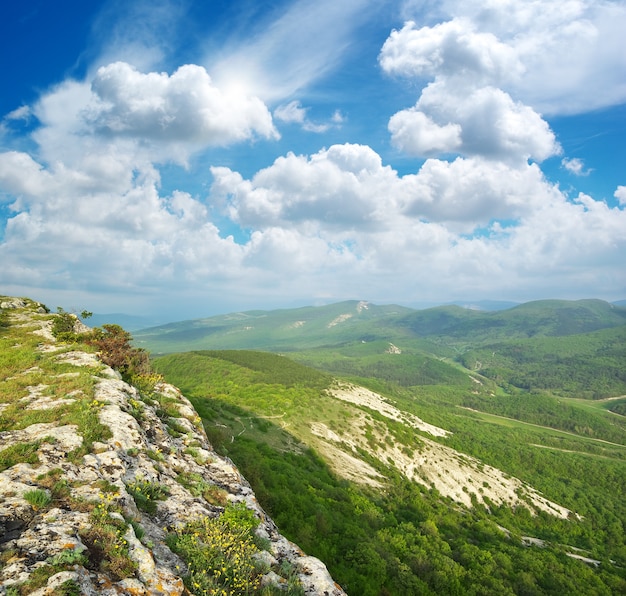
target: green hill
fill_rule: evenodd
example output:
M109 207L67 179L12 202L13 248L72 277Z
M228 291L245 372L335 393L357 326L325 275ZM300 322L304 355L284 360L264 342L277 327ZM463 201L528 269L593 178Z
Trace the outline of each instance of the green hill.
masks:
M544 300L526 303L504 311L486 312L465 309L455 306L438 307L412 313L396 320L396 324L419 336L448 338L475 342L503 338L507 339L540 336L564 336L585 333L626 324L626 308L615 306L600 300L582 300L576 301Z
M135 333L135 342L154 353L167 353L197 349L262 349L276 351L298 349L361 339L381 338L391 333L396 333L393 322L395 317L412 312L409 308L393 305L379 306L357 301L348 301L321 307L308 307L270 311L247 311L175 323L143 330Z
M168 353L193 349L261 349L273 351L298 350L322 346L339 345L350 341L395 340L401 338L429 338L433 340L453 342L466 341L476 342L540 336L564 336L585 333L626 324L626 309L600 300L584 300L576 301L547 300L526 303L507 310L490 312L467 309L457 306L442 306L418 311L395 305L375 305L365 302L349 301L326 306L268 311L249 311L174 323L135 332L135 342L154 353Z
M237 349L264 350L292 354L294 359L336 374L381 378L401 384L449 384L449 377L458 374L458 366L480 374L503 386L549 391L557 395L595 399L626 394L626 309L598 300L563 301L547 300L526 303L504 311L489 312L446 306L417 311L396 305L381 306L352 301L320 307L238 313L171 324L138 332L135 336L137 344L156 354L194 350ZM442 366L442 360L457 364L457 369Z
M331 571L349 594L610 594L626 591L626 508L622 496L626 488L626 421L602 408L572 399L563 404L547 396L524 409L524 394L500 394L496 385L478 374L471 376L456 364L412 354L385 353L380 357L390 363L382 375L368 367L385 342L351 343L351 383L333 381L330 376L292 362L291 357L251 351L197 351L156 357L153 366L187 394L202 418L212 444L235 461L251 483L260 502L289 538L328 563ZM516 411L487 414L488 406L517 407ZM527 423L524 416L539 416L548 407L551 418ZM426 380L416 370L437 363ZM325 349L298 354L321 359ZM341 353L329 352L326 364L342 359ZM549 426L554 419L564 428ZM358 348L368 348L361 359ZM542 507L540 498L552 503Z

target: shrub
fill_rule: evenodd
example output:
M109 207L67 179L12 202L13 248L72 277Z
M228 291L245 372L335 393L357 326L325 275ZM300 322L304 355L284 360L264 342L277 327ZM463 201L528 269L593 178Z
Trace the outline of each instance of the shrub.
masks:
M80 531L81 540L88 550L89 563L93 567L109 574L114 581L135 575L137 564L129 557L128 544L124 536L129 527L124 521L111 517L110 510L113 497L109 496L96 505L90 515L91 527Z
M99 328L95 328L90 335L86 338L86 342L99 350L101 360L106 364L119 371L125 379L129 379L134 375L150 374L149 354L144 350L131 346L132 335L118 325L106 324Z
M77 318L72 314L65 311L59 306L57 309L57 314L54 319L51 331L55 338L60 341L72 342L77 340L77 334L75 333L74 328Z
M259 522L251 511L241 505L228 506L220 518L205 517L189 523L168 536L167 543L171 549L182 557L188 565L189 574L183 578L186 586L192 594L199 596L221 593L252 594L260 589L260 571L257 567L253 555L259 551L254 542L253 530Z
M157 510L157 505L156 501L166 499L169 494L168 488L157 483L145 480L137 479L134 482L126 485L128 491L131 495L139 509L151 515L155 514Z

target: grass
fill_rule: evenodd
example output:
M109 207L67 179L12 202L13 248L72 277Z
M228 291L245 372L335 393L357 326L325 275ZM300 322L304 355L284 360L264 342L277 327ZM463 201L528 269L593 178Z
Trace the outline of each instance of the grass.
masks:
M42 441L33 441L35 442L17 443L0 451L0 472L12 467L19 463L25 463L33 465L39 464L38 451Z
M111 516L111 512L117 510L114 501L114 496L110 494L104 494L102 499L93 509L90 515L90 526L80 532L81 539L87 548L87 553L90 567L105 572L115 581L128 577L134 576L137 569L137 563L129 557L128 545L125 535L129 528L127 523Z
M30 491L25 492L23 496L25 500L31 504L35 510L38 510L46 507L52 502L52 498L49 493L44 490L40 489L35 489Z
M199 474L193 473L182 473L177 476L177 481L193 495L198 497L202 496L206 501L213 505L221 506L225 506L227 502L227 493L215 484L207 482Z

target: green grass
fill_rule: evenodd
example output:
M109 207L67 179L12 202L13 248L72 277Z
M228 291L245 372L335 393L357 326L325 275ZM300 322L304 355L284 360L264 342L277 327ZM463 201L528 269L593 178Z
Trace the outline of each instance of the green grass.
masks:
M39 489L35 489L30 491L25 492L23 496L25 500L31 504L35 510L38 510L47 507L52 501L52 497L44 490Z
M35 442L23 443L16 443L0 451L0 472L12 467L19 463L25 463L33 465L36 465L40 462L37 453L42 441L33 441Z

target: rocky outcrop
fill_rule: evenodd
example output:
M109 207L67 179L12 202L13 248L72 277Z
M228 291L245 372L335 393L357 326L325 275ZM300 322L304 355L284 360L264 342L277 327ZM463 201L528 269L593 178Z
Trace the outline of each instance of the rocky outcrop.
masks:
M1 298L2 315L0 333L4 353L16 357L4 360L0 382L0 594L165 594L190 594L182 579L190 572L185 559L174 552L170 537L185 530L191 520L220 518L227 507L241 503L257 517L256 542L263 545L256 554L261 575L260 581L272 594L296 588L302 594L344 595L321 561L307 555L285 538L259 505L251 488L231 461L215 453L207 439L198 414L177 388L161 382L144 393L123 381L118 373L103 364L95 353L56 342L50 331L53 318L42 306L25 299Z

